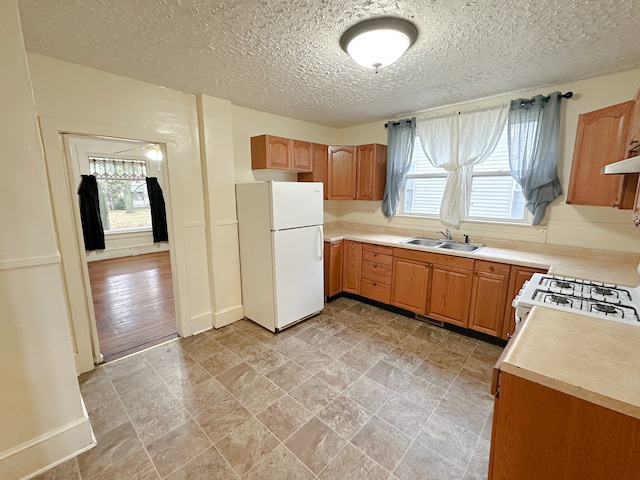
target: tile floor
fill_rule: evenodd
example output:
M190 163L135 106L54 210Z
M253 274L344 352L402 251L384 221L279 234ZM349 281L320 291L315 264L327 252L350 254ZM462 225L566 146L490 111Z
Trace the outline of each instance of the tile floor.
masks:
M343 297L328 304L320 315L276 335L247 320L186 339L179 339L99 368L79 378L81 389L98 443L96 447L37 478L41 479L323 479L380 479L465 480L486 479L493 400L489 392L492 365L502 349Z

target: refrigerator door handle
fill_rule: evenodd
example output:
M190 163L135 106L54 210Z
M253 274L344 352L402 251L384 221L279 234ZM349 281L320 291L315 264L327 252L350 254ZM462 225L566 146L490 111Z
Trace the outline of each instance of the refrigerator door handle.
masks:
M319 254L318 256L321 261L323 260L323 229L322 225L318 225L319 241Z

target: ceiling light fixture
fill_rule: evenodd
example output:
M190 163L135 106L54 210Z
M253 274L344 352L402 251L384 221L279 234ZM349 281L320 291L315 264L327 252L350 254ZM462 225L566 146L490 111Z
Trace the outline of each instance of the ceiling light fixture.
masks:
M149 150L146 154L147 158L151 160L157 161L161 161L163 159L163 155L160 146L161 145L153 144L149 146Z
M351 56L355 62L367 68L374 69L377 73L378 69L389 65L398 60L415 41L418 35L417 27L406 19L393 17L379 17L362 21L352 26L343 33L340 40L340 47Z

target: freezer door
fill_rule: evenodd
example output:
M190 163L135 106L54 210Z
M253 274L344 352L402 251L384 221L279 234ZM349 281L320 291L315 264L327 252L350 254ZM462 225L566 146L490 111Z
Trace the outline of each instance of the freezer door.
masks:
M270 182L271 198L271 210L272 230L279 230L323 224L323 184L315 182Z
M323 238L321 225L302 228L285 230L272 232L275 271L274 276L276 307L276 328L282 328L324 308Z

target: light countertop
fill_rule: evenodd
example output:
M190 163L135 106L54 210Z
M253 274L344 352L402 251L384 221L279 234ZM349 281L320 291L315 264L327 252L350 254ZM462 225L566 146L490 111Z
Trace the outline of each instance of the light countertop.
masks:
M640 354L640 328L616 322L535 306L511 343L499 366L501 370L634 417L640 418L640 368L636 357ZM536 245L532 247L516 242L499 246L486 246L474 253L445 251L434 248L409 245L399 243L413 237L345 229L326 229L325 241L344 239L484 260L548 269L551 274L629 286L640 285L640 276L637 271L640 255L623 253Z
M535 306L515 337L500 365L500 370L636 418L640 418L640 370L637 359L640 342L640 327Z
M640 282L640 276L637 271L640 255L614 252L594 251L564 247L534 245L530 248L525 244L514 242L510 245L497 247L488 245L475 252L460 252L435 248L404 244L400 242L414 238L405 236L344 229L326 229L324 233L324 241L333 241L344 239L383 245L464 257L545 269L551 274L629 286L637 286Z

